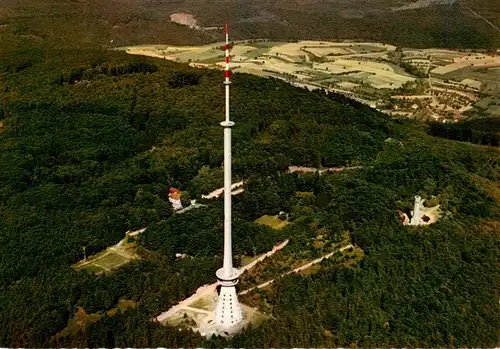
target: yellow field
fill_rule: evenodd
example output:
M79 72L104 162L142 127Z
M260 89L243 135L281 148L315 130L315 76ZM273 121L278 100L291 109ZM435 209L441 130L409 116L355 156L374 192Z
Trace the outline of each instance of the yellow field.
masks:
M276 53L280 54L284 54L290 56L304 56L308 54L300 49L305 45L301 43L289 43L287 44L272 47L270 51L270 55L275 55Z
M266 59L261 61L257 61L236 63L240 68L234 70L239 71L244 69L261 71L264 69L280 73L289 74L297 74L296 72L302 69L303 71L303 67L299 65L288 63L273 59Z
M327 56L328 54L343 55L354 53L356 53L344 48L342 48L334 46L318 47L319 46L311 47L307 47L307 45L304 49L309 52L313 53L317 56Z
M337 83L338 86L342 88L349 89L351 89L359 86L359 84L353 83L352 82L344 81L345 82L341 82Z
M436 74L444 74L460 69L471 66L478 67L491 67L500 66L500 57L492 57L481 55L477 55L469 57L464 57L456 58L453 63L435 68L432 72Z
M236 56L243 56L247 53L256 50L256 48L252 46L242 45L234 45L231 51L231 55Z
M261 67L253 66L246 64L241 64L239 68L233 69L233 71L237 72L250 74L259 76L264 77L269 75L268 73L264 72L263 72Z
M277 216L270 216L266 215L259 218L255 221L256 223L270 227L274 229L281 229L288 225L288 223L289 222L280 220Z
M334 42L320 41L300 41L285 43L272 43L267 47L261 48L242 43L234 45L231 51L232 58L231 67L236 72L248 73L263 76L277 76L287 79L292 75L294 80L294 84L306 84L324 81L326 88L331 81L349 80L343 83L347 89L349 83L366 83L375 88L395 89L410 81L415 81L412 77L405 75L401 71L396 72L390 64L374 61L380 57L395 49L393 46L377 43ZM216 43L195 47L178 47L166 45L146 45L125 48L128 53L145 55L182 62L194 62L193 66L200 67L195 62L210 64L202 67L215 67L224 68L224 52L216 48L220 46ZM328 61L324 63L311 63L309 57L311 53ZM361 72L356 75L349 75L349 79L340 78L333 75L351 72ZM433 54L447 55L447 51L434 50ZM330 73L333 80L328 80ZM419 50L414 52L422 54ZM332 54L340 56L327 56Z
M335 61L325 63L315 64L314 67L315 69L336 74L343 73L360 71L362 72L371 73L371 75L365 78L374 88L397 88L409 81L414 81L415 79L411 77L399 74L394 71L393 67L388 64L374 62L342 59L336 59Z

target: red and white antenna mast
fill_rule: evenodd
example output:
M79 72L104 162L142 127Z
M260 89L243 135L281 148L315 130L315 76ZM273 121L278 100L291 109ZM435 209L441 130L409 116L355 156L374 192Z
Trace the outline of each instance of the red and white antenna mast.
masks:
M226 41L225 46L225 79L224 83L226 87L226 110L225 115L226 117L225 122L230 122L230 110L229 103L230 96L229 92L230 88L229 87L231 83L230 78L230 56L229 35L228 24L226 24L225 27L225 37ZM235 124L231 125L232 126Z
M240 323L243 319L242 308L238 301L235 285L238 283L239 271L233 267L232 252L232 206L231 202L232 188L232 173L231 134L234 123L230 119L230 65L230 54L228 26L226 23L225 66L225 94L226 98L225 109L225 121L220 123L224 128L224 248L223 267L216 272L221 288L215 312L215 322L218 327L226 332Z

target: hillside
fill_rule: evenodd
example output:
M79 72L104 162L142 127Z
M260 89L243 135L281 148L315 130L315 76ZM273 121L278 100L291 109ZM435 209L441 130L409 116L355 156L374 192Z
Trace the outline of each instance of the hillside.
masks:
M221 40L222 32L215 30L197 30L170 21L170 14L178 12L191 13L202 27L218 27L229 21L234 39L265 38L285 40L308 39L358 39L379 41L411 47L463 47L486 48L500 46L500 32L491 25L500 26L498 8L496 1L450 0L429 1L421 0L412 5L413 1L378 0L374 1L311 1L231 0L223 3L215 0L145 1L120 0L72 1L26 0L21 3L16 1L3 1L0 5L0 38L15 36L25 42L62 47L105 46L166 43L173 44L199 44ZM10 48L10 40L2 40L3 50Z
M314 93L276 81L236 73L232 86L234 130L234 180L249 179L243 194L234 198L234 250L238 260L268 251L276 242L291 239L270 275L281 269L280 260L308 261L329 251L332 245L349 239L360 255L338 255L307 274L290 276L244 299L273 317L229 340L218 338L206 340L188 330L153 324L150 319L186 297L201 285L214 281L222 246L222 201L206 202L207 207L173 215L167 196L172 185L192 199L221 186L223 89L219 71L194 70L173 62L128 56L120 51L31 49L1 56L0 96L0 276L0 345L12 347L70 346L75 347L203 347L382 346L498 346L500 271L497 264L500 252L498 229L500 219L498 182L500 174L498 150L429 136L425 126L404 120L394 120L360 104L334 94ZM148 227L136 250L141 258L114 272L97 275L75 270L70 266L83 258L82 245L91 256L120 241L128 229ZM414 194L439 202L446 215L430 227L403 227L397 211L410 211ZM286 173L289 165L323 167L357 166L354 170L319 176ZM280 231L254 223L260 216L275 215L283 210L291 213L290 224ZM175 253L187 254L193 258L175 259Z

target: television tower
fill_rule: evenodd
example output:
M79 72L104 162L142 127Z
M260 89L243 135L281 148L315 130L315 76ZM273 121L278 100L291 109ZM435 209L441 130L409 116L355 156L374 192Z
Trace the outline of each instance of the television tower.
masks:
M225 68L225 121L221 122L221 125L224 129L224 248L223 267L215 272L221 286L215 312L215 323L218 328L223 330L227 330L238 324L243 320L242 309L238 301L235 285L238 283L239 271L233 267L232 252L232 206L231 202L232 196L232 184L231 133L234 122L230 121L230 106L229 102L230 94L229 42L228 26L226 23Z

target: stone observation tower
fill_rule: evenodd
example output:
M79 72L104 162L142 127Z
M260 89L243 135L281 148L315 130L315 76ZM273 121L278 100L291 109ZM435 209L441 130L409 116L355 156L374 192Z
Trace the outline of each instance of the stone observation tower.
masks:
M420 224L421 212L421 204L422 206L424 200L421 200L421 197L417 195L415 197L414 209L412 213L412 217L410 221L410 225L415 226L419 225Z
M226 55L225 78L225 120L221 124L224 129L224 252L223 267L215 272L220 283L221 287L215 311L215 324L220 330L228 332L243 321L242 308L238 301L235 285L238 283L239 271L233 267L232 252L232 210L231 197L232 173L231 166L232 162L231 155L231 133L234 122L230 121L230 107L229 103L230 93L229 43L228 32L228 26L226 23L226 44L225 49Z

